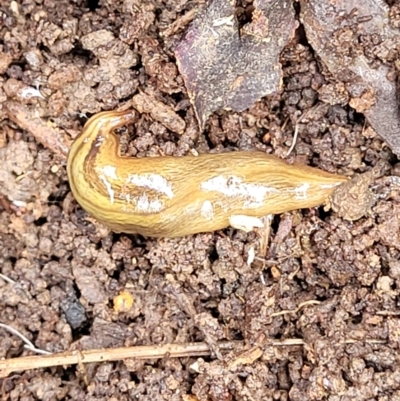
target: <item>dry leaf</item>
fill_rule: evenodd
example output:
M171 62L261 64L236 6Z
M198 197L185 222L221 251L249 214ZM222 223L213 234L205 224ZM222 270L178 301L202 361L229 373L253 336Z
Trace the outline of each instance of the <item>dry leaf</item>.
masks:
M383 138L396 154L400 156L400 116L396 83L388 78L389 68L383 63L399 56L393 52L400 48L400 32L390 26L389 16L389 7L381 0L301 0L301 18L304 25L308 41L332 74L340 81L346 83L346 88L351 97L350 105L360 112L364 113L374 130Z
M240 30L235 14L235 3L224 0L214 0L194 21L175 51L179 68L183 77L201 129L203 129L207 118L215 111L222 109L240 112L250 107L262 97L277 92L281 88L282 73L279 58L280 53L293 36L298 24L295 18L291 0L255 0L253 4L252 22L246 25Z

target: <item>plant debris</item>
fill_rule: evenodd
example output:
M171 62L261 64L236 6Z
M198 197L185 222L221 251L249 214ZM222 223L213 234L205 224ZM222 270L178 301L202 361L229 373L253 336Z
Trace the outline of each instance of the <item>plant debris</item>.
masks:
M159 122L172 131L181 135L184 133L185 127L185 123L183 119L170 107L159 101L150 95L145 93L139 93L132 98L130 102L135 109L141 114L146 113L150 114L153 119Z
M10 119L16 123L22 128L26 130L32 134L38 142L43 144L46 148L51 150L54 154L58 155L62 159L64 159L68 153L71 142L63 136L63 134L50 127L38 114L37 111L14 101L9 101L5 108Z
M349 105L359 112L364 113L372 127L380 137L385 140L394 153L400 156L400 114L396 83L391 70L386 63L395 61L398 57L400 46L400 31L392 28L389 19L389 7L383 1L367 0L361 2L357 0L301 0L301 17L308 40L313 48L336 79L345 83L345 87L350 97Z
M236 17L234 3L223 0L215 0L194 21L175 51L179 68L183 77L201 129L203 129L207 119L213 112L222 109L240 112L245 110L263 97L277 92L281 89L282 73L279 56L283 49L293 37L298 24L295 18L291 0L277 0L273 1L255 0L253 4L252 22L240 28Z

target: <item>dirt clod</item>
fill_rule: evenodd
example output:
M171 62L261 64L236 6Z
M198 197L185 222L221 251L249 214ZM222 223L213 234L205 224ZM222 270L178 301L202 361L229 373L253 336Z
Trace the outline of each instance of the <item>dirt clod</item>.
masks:
M376 200L374 195L369 188L374 178L374 172L369 172L364 174L355 176L352 180L341 185L337 188L331 197L329 206L343 218L350 221L358 220L370 212L374 202Z

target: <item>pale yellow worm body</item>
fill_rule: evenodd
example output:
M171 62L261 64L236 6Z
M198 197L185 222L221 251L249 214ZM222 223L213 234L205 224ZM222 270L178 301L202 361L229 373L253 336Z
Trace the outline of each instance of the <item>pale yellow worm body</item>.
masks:
M71 190L78 203L91 215L115 232L135 233L153 237L177 237L202 232L209 232L227 227L231 217L239 215L261 217L270 214L277 214L297 209L314 207L325 203L335 187L346 181L346 177L328 173L318 169L299 164L290 165L278 158L258 151L241 151L218 154L203 154L198 156L133 158L120 155L119 142L113 130L134 120L136 114L132 111L118 112L103 112L94 116L86 123L82 133L77 137L70 149L67 168Z

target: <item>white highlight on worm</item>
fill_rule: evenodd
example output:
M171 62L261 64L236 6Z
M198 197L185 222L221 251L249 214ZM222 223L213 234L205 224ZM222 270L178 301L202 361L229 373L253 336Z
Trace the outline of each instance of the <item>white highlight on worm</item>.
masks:
M136 186L145 188L156 191L167 196L168 198L172 199L174 195L171 184L162 176L157 174L147 173L149 174L133 174L129 175L127 179L127 183L135 184Z
M145 193L140 196L135 198L134 200L136 204L136 207L139 212L147 213L151 213L160 212L163 208L163 202L161 202L158 198L154 199L149 199L149 198L146 193Z
M116 171L116 166L106 165L101 169L103 174L107 177L113 179L117 180L118 178Z
M208 191L218 192L229 197L241 197L246 201L244 206L255 208L264 202L266 194L278 194L282 193L278 189L258 184L250 183L244 183L240 177L234 176L227 176L219 175L201 183L201 190Z
M113 204L114 204L114 200L115 192L112 188L111 184L108 182L106 176L102 174L100 174L99 177L101 181L102 181L105 186L110 198L110 203Z
M210 220L212 220L214 216L214 211L212 203L208 200L205 200L207 201L204 201L200 211L202 216L207 219Z
M322 189L330 189L338 186L342 184L339 182L340 183L325 184L321 184L320 187Z
M308 195L308 193L307 192L311 184L305 183L300 186L295 188L294 189L294 198L298 200L307 199Z

